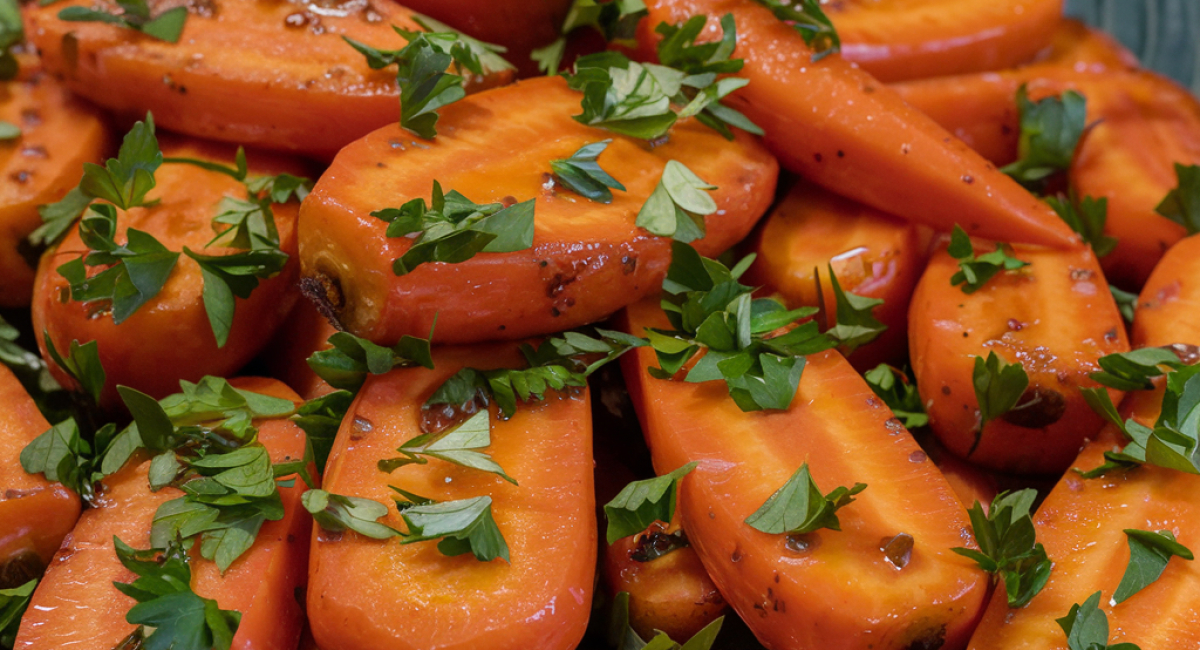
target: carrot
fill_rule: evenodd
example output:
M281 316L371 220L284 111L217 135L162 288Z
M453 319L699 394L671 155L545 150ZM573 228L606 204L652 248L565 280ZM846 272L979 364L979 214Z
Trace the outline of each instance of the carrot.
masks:
M329 348L328 338L337 331L310 301L302 299L297 301L286 321L286 326L279 329L276 335L264 351L263 356L271 375L281 380L307 400L316 398L335 390L314 373L307 363L307 359L315 352Z
M668 160L684 161L693 173L718 188L710 193L719 210L706 218L707 236L695 243L705 254L716 255L743 238L771 202L778 165L756 141L742 132L731 142L692 119L679 121L666 143L657 146L575 122L582 95L568 89L563 79L543 77L469 97L442 109L441 134L432 142L416 144L397 126L385 127L343 149L301 208L301 255L304 280L346 330L375 342L392 344L403 335L428 336L436 317L435 341L452 343L519 338L558 331L599 320L632 301L658 290L670 260L670 239L653 236L635 226L636 215L658 183ZM385 236L388 224L369 213L430 196L432 179L478 203L536 200L532 248L511 253L481 253L461 264L427 263L400 277L393 274L392 263L410 249L411 238ZM607 204L590 201L551 181L550 160L569 158L580 146L612 138L599 163L627 189Z
M0 403L4 406L0 424L0 529L6 532L0 536L0 589L14 588L39 575L79 517L80 499L76 494L59 483L52 483L40 475L28 475L22 468L19 457L25 446L50 426L8 367L0 367Z
M123 469L104 480L105 489L97 506L86 511L61 549L36 590L17 637L16 647L25 650L71 648L110 650L135 629L124 617L136 601L113 588L112 582L130 582L135 575L122 566L113 549L113 536L135 548L148 548L151 524L158 506L184 493L171 486L152 493L148 483L149 461L128 463ZM304 586L308 549L305 543L312 521L299 502L305 485L299 482L291 488L280 488L285 515L282 520L265 522L253 546L221 576L214 563L196 558L192 561L193 588L200 597L215 599L221 608L238 610L243 614L232 647L239 650L294 650L299 640L303 614L294 592ZM278 419L259 422L259 439L268 449L272 462L284 462L303 457L305 446L304 432L288 420ZM247 378L230 382L241 389L298 401L298 396L275 380Z
M281 273L260 283L248 299L238 299L229 338L223 347L218 347L202 298L202 269L191 257L181 255L160 293L118 325L102 304L61 300L70 283L57 270L60 265L78 258L88 249L74 227L58 247L41 258L32 316L36 333L47 332L57 351L66 351L71 341L98 341L99 357L109 377L101 403L117 404L116 385L123 384L160 398L176 391L180 379L195 381L205 375L225 376L233 373L255 356L285 319L299 294L293 289L298 267L296 259L296 203L272 206L280 237L280 248L291 257ZM130 227L149 232L171 251L189 250L217 255L230 251L220 246L204 249L217 232L212 222L224 197L247 198L243 184L227 176L188 165L165 164L156 172L157 186L148 197L163 199L157 206L127 210L118 217L118 236ZM162 145L166 156L192 157L232 165L232 151L225 147L196 141L163 138ZM251 152L252 173L300 172L303 168L291 162ZM74 385L62 369L51 362L51 373L65 385ZM42 336L38 337L44 358L50 358Z
M557 38L564 19L572 3L568 0L505 1L491 2L484 0L406 0L406 5L417 11L449 24L466 33L483 41L507 47L504 57L518 68L521 77L537 75L537 65L529 55L534 49L546 45Z
M455 557L443 556L432 542L403 545L396 538L381 542L352 532L314 531L308 594L308 615L314 638L323 650L427 648L493 650L508 648L572 649L582 636L588 620L595 565L596 534L592 485L591 430L588 393L548 394L543 402L522 405L511 419L499 420L492 414L491 444L485 452L520 484L515 486L493 475L439 461L403 467L390 474L378 470L377 461L396 456L397 447L421 433L422 404L440 384L466 364L478 368L516 367L519 357L515 346L435 348L435 370L401 369L368 378L344 421L326 469L325 490L390 503L396 487L440 501L490 495L493 517L510 550L510 561L481 562L468 554ZM383 523L404 529L396 509L391 506Z
M61 21L56 15L67 5L89 6L82 0L31 9L27 15L29 39L40 49L46 69L63 79L71 90L116 112L138 117L151 110L162 126L194 136L331 158L345 144L398 119L398 91L393 70L369 70L365 58L342 40L342 35L382 49L399 49L407 43L391 26L423 31L410 17L411 11L391 0L378 0L338 11L310 10L288 3L230 3L195 5L188 17L178 44L165 43L113 25ZM468 80L468 89L484 88L510 80L511 71Z
M1139 64L1137 57L1112 36L1102 31L1095 29L1076 19L1063 19L1054 35L1051 47L1036 59L1035 63L1039 65L1058 66L1066 66L1078 72L1098 72L1136 68Z
M834 350L808 356L797 395L787 411L743 413L718 384L652 379L646 368L655 364L653 350L640 348L622 358L622 367L652 452L656 470L662 475L694 460L700 464L682 480L678 502L684 529L720 592L766 647L797 649L956 647L966 641L988 589L987 577L947 549L959 545L967 520L954 493L917 444L853 369ZM763 534L744 522L805 461L823 491L860 482L869 484L856 501L838 512L842 528L788 537ZM633 333L667 324L656 300L633 304L624 313L622 326ZM881 550L881 542L896 541L890 555ZM914 544L905 551L903 532Z
M960 266L944 248L934 253L910 303L909 340L913 370L935 434L951 453L989 468L1018 473L1050 473L1063 471L1075 457L1083 441L1100 430L1103 421L1086 405L1079 388L1096 386L1088 377L1101 355L1129 351L1124 326L1091 249L1066 252L1017 246L1012 255L1030 265L1017 270L1001 272L969 296L950 282ZM1008 363L1022 363L1030 381L1013 410L987 422L979 434L980 407L973 382L975 359L987 357L993 352ZM1115 400L1121 393L1109 391Z
M828 270L831 265L843 290L862 296L884 300L871 313L889 328L878 339L851 353L849 357L857 369L868 369L886 361L898 363L903 359L906 343L907 305L925 261L925 251L917 227L808 183L795 184L757 230L748 246L758 257L745 276L748 284L762 286L764 291L778 293L789 307L822 306L830 327L836 322L835 296ZM818 293L815 274L819 274L821 286Z
M99 162L108 145L108 137L102 118L94 108L72 97L61 84L35 67L32 71L23 71L20 79L0 83L0 120L18 126L21 131L20 137L0 143L0 174L5 180L0 189L0 307L28 307L32 297L35 271L24 250L25 240L42 222L37 209L38 205L56 202L78 182L83 162Z
M737 26L738 46L733 56L746 60L740 75L751 83L728 98L726 103L739 110L765 130L765 142L783 166L835 192L906 219L947 231L957 222L971 235L1061 247L1075 246L1077 239L1050 209L930 119L904 103L900 97L842 57L833 55L812 63L812 52L799 34L753 0L652 0L640 35L644 52L658 39L651 31L659 22L677 23L699 13L715 17L732 12ZM706 37L713 38L712 20Z
M1200 257L1198 253L1200 238L1192 236L1181 240L1168 250L1149 277L1137 301L1134 321L1131 334L1131 343L1134 348L1160 346L1177 344L1200 345L1200 332L1192 315L1200 302Z
M977 500L987 508L999 491L996 477L984 469L962 460L947 451L932 433L926 429L922 434L914 434L923 450L943 475L965 508L970 508Z
M672 539L683 532L676 523L655 522L642 533L621 539L603 549L606 585L611 596L626 591L629 595L629 623L643 639L653 638L658 630L664 632L673 639L687 640L725 612L727 606L692 546L682 546L662 555L651 557L656 546L678 543Z
M925 0L920 2L894 3L830 3L823 6L840 35L844 59L860 64L865 71L885 82L1007 68L1027 62L1052 41L1062 16L1063 0L1007 0L999 1Z

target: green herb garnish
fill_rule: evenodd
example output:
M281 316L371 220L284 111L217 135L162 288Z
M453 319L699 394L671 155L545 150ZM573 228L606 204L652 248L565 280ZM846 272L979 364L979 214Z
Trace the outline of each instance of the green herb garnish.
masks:
M1059 97L1048 97L1037 102L1029 101L1026 88L1024 84L1018 89L1016 98L1020 119L1020 134L1018 144L1018 160L1000 169L1032 191L1041 192L1048 178L1070 168L1078 143L1086 128L1086 97L1069 89Z
M1001 271L1012 271L1028 265L1028 263L1011 256L1008 245L998 242L994 251L980 255L976 255L969 236L959 226L955 225L947 251L953 258L957 259L960 270L951 277L951 286L960 286L964 294L974 293Z
M629 613L629 593L621 591L613 599L612 610L608 630L609 645L616 650L710 650L715 642L723 624L724 616L719 617L694 634L691 638L682 644L676 642L659 629L648 643L631 627Z
M1067 637L1068 650L1140 650L1138 646L1132 643L1108 644L1109 632L1107 616L1099 607L1101 592L1097 591L1088 598L1082 605L1076 604L1072 606L1067 616L1056 620Z
M1036 542L1036 533L1032 518L1032 507L1038 493L1032 489L1026 489L1011 493L1002 493L996 496L986 514L978 500L968 511L978 550L960 547L950 550L975 561L984 571L1000 577L1004 582L1008 604L1012 608L1022 607L1042 590L1049 578L1052 565L1042 545Z
M698 463L691 462L667 474L650 479L631 482L622 489L619 494L603 507L608 523L606 537L609 546L620 539L643 532L656 521L670 522L674 515L679 484L683 477L695 469Z
M1156 213L1184 226L1189 234L1200 232L1200 166L1175 163L1174 167L1177 179L1177 186L1171 190L1156 207Z
M803 37L805 43L813 50L811 60L814 64L829 55L840 52L841 43L835 27L822 10L818 0L799 0L789 3L778 0L755 0L761 5L771 10L777 19L790 23L795 31Z
M906 373L886 364L881 364L864 374L864 378L875 394L880 397L893 413L902 420L906 428L911 429L926 426L929 420L916 385L911 381Z
M566 44L566 35L578 28L591 27L596 29L607 41L629 45L635 44L636 29L639 21L649 13L643 0L613 0L606 2L595 0L573 0L560 31L561 36L550 44L531 52L531 59L538 63L539 70L546 75L558 74Z
M139 32L153 38L171 43L178 43L188 16L187 6L176 7L163 12L156 16L152 16L148 0L114 0L122 12L118 13L81 6L73 6L65 8L58 13L58 19L71 22L98 22L116 25L123 28Z
M839 486L826 495L822 493L811 476L807 463L804 463L779 490L774 493L752 514L744 522L760 532L771 534L805 534L824 528L836 531L841 531L837 511L855 501L853 497L866 489L867 484L857 483L851 488Z
M1124 529L1130 549L1130 559L1125 572L1113 595L1113 604L1119 604L1158 579L1164 571L1172 555L1190 561L1194 559L1192 552L1186 547L1179 543L1171 532L1165 530L1156 532L1134 529Z
M706 192L717 188L701 179L683 164L670 159L666 164L659 182L638 213L635 225L657 236L671 237L677 241L687 243L703 238L706 232L704 217L717 211L717 204Z
M626 187L602 169L597 162L598 158L612 141L610 139L588 144L580 148L568 158L549 161L551 168L560 183L576 193L592 201L603 203L611 203L613 197L610 188L625 191Z
M1048 197L1044 200L1052 207L1061 219L1080 235L1082 240L1091 246L1097 257L1102 257L1111 253L1118 244L1117 238L1104 235L1105 226L1107 221L1107 198L1095 199L1089 196L1080 199L1072 193L1066 197Z
M15 644L15 639L22 616L29 604L38 580L34 579L19 586L8 589L0 589L0 647L13 648Z
M979 411L979 423L975 433L975 439L967 455L972 455L980 443L983 431L987 423L1013 410L1029 385L1029 379L1021 363L1007 363L991 350L986 358L975 356L972 380Z

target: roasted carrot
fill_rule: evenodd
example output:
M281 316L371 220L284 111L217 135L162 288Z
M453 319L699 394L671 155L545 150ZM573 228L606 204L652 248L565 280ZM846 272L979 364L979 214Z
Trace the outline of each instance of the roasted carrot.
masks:
M263 353L263 358L272 375L285 383L307 400L322 396L333 390L326 382L316 375L308 365L307 360L314 352L328 348L328 338L337 331L317 310L310 300L299 299L286 319L286 326L280 327L276 335Z
M1137 57L1112 36L1075 19L1063 19L1054 35L1051 47L1034 61L1036 65L1067 66L1078 72L1097 72L1137 68L1139 63Z
M1137 348L1177 344L1200 345L1200 329L1193 315L1200 305L1200 239L1192 235L1181 240L1171 247L1159 262L1145 284L1137 302L1131 337L1132 347Z
M1066 252L1017 246L1012 254L1029 265L1016 270L1002 271L970 295L950 283L960 267L945 249L936 250L917 286L909 310L909 342L913 369L936 436L951 452L974 463L1002 471L1025 473L1051 473L1064 471L1077 454L1083 441L1100 430L1103 421L1086 405L1079 388L1096 386L1088 377L1100 356L1129 350L1123 323L1091 249ZM987 358L992 351L1007 363L1021 363L1029 383L1012 411L988 421L980 433L980 410L973 375L976 358ZM977 255L991 250L991 245L976 244ZM1111 390L1112 398L1119 400L1121 393Z
M970 508L977 500L987 508L999 491L995 476L984 469L962 460L947 451L932 433L926 429L923 434L915 434L922 449L943 475L965 508Z
M845 59L857 63L870 74L885 82L1008 68L1027 62L1052 41L1062 16L1063 0L1005 0L1001 1L926 0L918 2L894 3L823 3L823 8L838 31Z
M285 319L299 295L294 286L298 270L295 221L298 208L294 203L272 206L283 251L291 256L281 273L263 281L248 299L237 299L233 322L226 345L218 347L203 300L202 269L192 258L181 254L162 291L121 323L116 325L103 302L85 303L61 299L70 284L56 269L89 250L75 227L55 250L47 253L40 263L33 314L35 332L46 331L58 351L67 350L71 341L98 341L99 356L109 378L102 403L116 404L116 384L128 385L159 398L176 391L180 379L195 381L204 375L229 376L255 356ZM124 229L136 228L150 233L171 251L190 250L218 256L232 250L220 246L204 249L218 231L212 222L224 197L246 199L246 190L240 182L222 174L180 164L165 164L156 172L157 185L148 198L163 201L156 206L132 208L120 214L118 236L124 239ZM233 152L227 147L189 140L163 138L162 146L166 156L191 157L233 165ZM295 162L251 152L252 173L304 172ZM69 377L53 363L50 370L64 385L72 385ZM43 337L38 336L44 358L49 358Z
M830 351L808 357L798 393L787 411L743 413L717 382L691 383L651 378L646 369L655 363L653 351L643 347L622 358L622 366L659 473L666 473L694 460L700 464L682 480L679 498L682 525L718 589L766 647L796 649L955 647L966 641L988 589L987 577L947 549L960 545L967 522L956 495L911 437L840 354ZM823 491L862 482L869 486L841 512L841 531L823 530L791 537L761 533L743 522L806 461ZM621 320L629 332L667 325L655 299L627 307Z
M39 575L79 517L80 499L76 494L59 483L52 483L40 475L29 475L22 469L19 456L25 446L50 426L8 367L0 367L0 400L4 414L0 421L0 530L5 531L0 537L0 589L16 587Z
M631 627L645 640L654 637L657 631L665 632L673 639L686 641L726 611L727 605L692 547L684 545L659 556L664 547L678 545L682 531L676 523L655 522L642 533L624 538L604 548L605 580L610 596L626 591L629 595L629 618Z
M505 58L517 67L522 76L537 75L537 65L529 55L534 49L548 44L556 38L571 4L570 0L505 0L494 2L483 0L407 0L406 5L417 11L440 20L478 39L506 47Z
M109 109L138 118L150 109L163 127L200 137L296 152L329 158L347 143L399 118L398 90L394 70L370 70L364 57L342 40L343 35L381 49L400 49L407 41L392 30L392 25L422 32L409 15L413 12L391 0L354 4L332 11L284 3L193 4L178 44L165 43L113 25L62 21L56 17L65 6L89 4L82 0L31 9L27 17L29 37L40 49L46 69L63 79L71 90ZM471 90L506 82L512 75L511 71L467 80Z
M751 83L725 100L766 130L765 142L783 166L835 192L906 219L946 231L958 222L971 235L1061 247L1073 247L1078 240L1051 210L929 118L908 105L892 91L842 57L833 54L813 63L811 50L797 32L753 0L651 0L649 16L640 33L643 51L650 51L659 37L651 31L659 22L677 23L701 13L714 17L732 13L737 26L738 44L734 56L746 60L740 75ZM709 22L706 38L715 38L714 20Z
M149 462L131 462L104 481L104 490L96 506L86 511L48 569L23 620L15 646L24 650L71 648L110 650L135 629L124 617L136 601L116 590L111 583L132 581L134 574L122 566L114 552L113 535L135 548L148 548L151 524L159 505L184 493L171 486L152 493L148 483ZM215 599L221 608L241 611L242 617L232 647L241 650L293 650L299 641L303 614L294 592L304 586L311 518L299 504L304 485L299 481L291 487L280 488L285 515L281 520L265 522L253 546L221 576L214 563L199 558L197 552L192 562L193 588L200 597ZM259 421L259 439L267 448L274 464L303 457L306 443L303 431L286 419ZM298 401L297 395L277 381L248 377L230 382L241 389Z
M793 186L756 231L748 248L759 256L744 276L749 284L763 287L764 292L778 294L790 307L823 306L829 327L837 321L835 297L828 270L831 265L843 291L885 301L872 312L888 328L878 339L855 351L848 357L857 369L868 369L882 362L898 363L904 358L909 300L926 258L918 227L808 183L800 182Z
M582 95L568 89L562 78L541 77L472 96L442 109L441 134L432 142L415 143L397 126L385 127L343 149L301 208L301 274L346 330L379 343L392 344L403 335L428 336L436 318L435 341L450 342L513 339L563 330L604 318L631 301L658 290L670 260L670 241L635 227L635 217L659 181L668 160L684 161L693 173L718 188L710 193L719 210L706 218L707 236L695 243L704 254L717 255L744 237L771 202L778 166L762 146L742 132L731 142L692 119L679 121L664 144L657 146L575 122ZM480 203L536 200L532 248L511 253L481 253L462 263L425 263L403 276L394 275L392 263L412 246L411 238L385 236L389 224L369 214L417 198L429 200L433 180ZM604 169L627 188L607 204L590 201L553 182L549 161L570 157L580 146L612 138L601 160Z
M520 485L513 485L496 476L434 459L423 465L407 465L388 475L377 467L378 461L396 456L397 447L422 433L422 404L442 382L466 365L483 369L516 366L520 358L515 345L434 349L435 370L401 369L368 378L343 423L328 464L324 484L327 491L392 504L394 486L428 498L444 501L490 495L493 518L510 550L510 562L498 558L485 563L468 554L455 557L443 556L432 542L402 545L398 539L374 540L352 532L313 531L307 611L314 638L323 650L388 650L426 648L492 650L519 648L570 649L581 640L588 619L595 566L596 534L592 485L591 430L588 392L546 395L546 401L522 405L510 420L491 419L491 444L485 451ZM394 505L382 523L404 529Z
M25 240L42 222L37 209L39 205L56 202L79 181L83 162L99 162L108 144L107 132L101 117L93 107L72 97L61 84L35 67L15 81L0 82L0 120L18 126L21 132L18 137L0 142L0 172L5 180L0 189L0 307L23 307L29 305L33 291L35 268L23 250Z

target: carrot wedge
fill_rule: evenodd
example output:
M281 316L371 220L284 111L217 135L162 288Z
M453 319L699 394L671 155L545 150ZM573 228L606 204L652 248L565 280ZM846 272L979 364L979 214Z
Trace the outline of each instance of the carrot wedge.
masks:
M136 549L150 546L150 530L157 506L184 493L171 486L152 493L148 484L149 461L128 463L123 469L105 479L99 505L86 511L58 553L38 587L18 633L16 647L25 650L76 648L83 650L111 650L136 628L124 618L136 601L113 588L113 582L132 582L134 574L123 567L114 551L113 535ZM198 547L193 550L192 587L199 596L216 600L221 608L237 610L243 615L231 648L238 650L294 650L300 639L303 613L294 593L304 586L311 518L299 502L305 486L299 480L291 487L280 487L284 518L264 523L253 545L222 576L213 562L199 559ZM306 442L302 429L286 419L259 421L259 440L266 446L273 464L303 458ZM299 402L298 395L273 379L243 378L230 381L236 388Z
M444 556L433 542L402 545L399 539L375 540L351 531L335 533L316 528L313 535L307 610L314 639L323 650L494 650L519 649L568 650L578 643L587 625L596 560L596 534L593 493L590 405L586 388L575 394L547 394L544 401L522 405L511 419L500 421L492 414L490 455L519 485L510 484L497 476L434 459L425 464L404 466L389 474L378 469L378 461L396 456L398 446L421 434L422 404L447 379L463 366L483 369L516 367L520 359L515 345L434 349L435 370L401 369L368 378L344 419L327 466L324 490L390 504L384 523L395 528L405 528L392 499L398 496L390 485L438 501L490 496L492 515L509 549L509 563L500 558L484 563L470 555Z
M738 45L734 55L746 61L740 75L751 82L726 100L766 131L765 142L784 167L838 193L883 211L948 232L958 222L970 235L1064 248L1077 245L1077 238L1054 212L929 118L905 104L899 96L842 57L833 54L813 64L812 53L799 34L754 0L652 0L640 35L644 52L658 40L651 30L660 22L679 23L699 13L717 17L731 12L737 25Z
M700 464L682 480L679 497L682 526L721 593L767 648L797 650L871 647L879 650L962 645L969 635L989 587L986 576L947 549L960 545L968 522L956 495L914 440L835 350L808 356L797 395L787 411L742 413L718 382L692 383L651 378L646 367L656 365L653 351L641 347L622 358L622 367L660 475L694 461ZM842 531L822 530L794 537L761 533L743 522L806 461L817 484L825 490L861 482L869 484L853 504L838 512ZM624 313L622 326L639 333L646 327L664 327L668 322L655 300L632 304ZM888 555L880 547L903 533L911 537L911 554Z
M706 236L694 244L706 255L717 255L744 237L771 203L778 169L776 162L756 140L742 132L732 142L691 118L675 124L667 141L659 146L579 123L570 117L579 113L582 94L570 90L562 77L539 77L471 96L442 109L441 134L433 142L414 144L398 126L385 127L344 148L302 205L300 221L302 275L326 309L347 331L381 344L393 344L403 335L428 336L436 318L435 342L456 343L514 339L564 330L601 319L642 296L658 291L670 261L670 238L656 237L635 225L637 213L655 189L669 160L681 161L698 176L718 188L710 193L719 210L706 218ZM385 237L389 224L370 214L415 199L429 200L435 179L446 193L455 190L474 202L507 204L534 200L533 247L508 253L480 253L461 263L427 262L398 277L392 264L413 246L409 237ZM549 161L568 158L581 146L611 138L599 162L626 189L606 204L590 201L554 181Z
M52 483L40 475L28 475L21 466L20 455L25 446L50 426L8 367L0 367L0 402L3 406L3 415L0 419L0 531L4 531L0 536L0 589L12 588L38 576L50 560L79 517L80 499L76 494L59 483Z
M1131 335L1131 344L1135 348L1171 345L1175 344L1200 345L1200 325L1194 317L1200 307L1200 237L1190 236L1179 241L1168 250L1149 277L1138 299Z

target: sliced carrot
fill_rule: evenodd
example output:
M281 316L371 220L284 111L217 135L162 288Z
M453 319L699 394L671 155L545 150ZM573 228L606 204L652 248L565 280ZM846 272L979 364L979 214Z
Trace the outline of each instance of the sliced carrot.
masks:
M27 444L51 427L8 367L0 367L0 402L3 406L3 415L0 419L0 530L4 531L0 536L0 589L16 587L39 575L79 517L80 499L76 494L59 483L52 483L40 475L28 475L21 466L19 455Z
M1107 70L1135 69L1139 64L1137 57L1111 35L1091 27L1076 19L1065 19L1060 22L1050 49L1036 59L1035 64L1069 67L1078 72L1101 72Z
M422 404L440 384L465 365L478 368L516 367L520 359L515 345L434 349L435 370L403 369L368 378L343 422L326 469L325 489L333 493L366 498L391 505L383 524L405 529L392 501L394 486L432 499L447 500L491 496L493 517L510 550L511 563L499 558L484 564L469 554L447 558L431 542L405 545L395 538L383 542L351 533L313 532L307 611L314 638L323 650L399 649L492 650L515 648L570 649L580 641L588 620L596 558L596 536L592 479L590 406L587 390L571 395L550 393L545 401L522 405L511 419L499 420L492 414L491 444L486 451L519 485L511 485L497 476L432 459L427 465L409 465L389 474L378 470L377 461L397 456L396 447L421 434Z
M1052 41L1062 16L1063 0L920 0L904 2L840 2L822 3L824 10L835 26L841 39L843 56L882 81L894 81L1007 68L1027 62Z
M272 376L281 380L307 400L316 398L335 390L308 367L307 360L313 353L330 347L327 342L330 336L338 331L317 310L310 300L299 299L286 320L286 325L279 328L276 335L263 353L263 358Z
M34 71L23 72L20 79L0 83L0 120L18 126L22 132L16 139L0 142L0 173L5 181L0 186L0 307L23 307L29 305L32 298L35 270L24 252L24 241L42 222L37 210L38 205L56 202L79 182L83 162L99 162L108 145L108 135L101 117L94 108L72 97L61 84L35 67Z
M194 260L182 254L161 292L118 326L102 304L62 300L69 284L56 268L88 250L75 227L55 250L44 255L40 264L33 308L34 331L47 331L57 350L66 351L71 341L97 341L100 359L108 376L102 403L117 404L116 385L123 384L160 398L177 391L180 378L195 382L205 375L228 376L255 356L283 322L299 295L295 288L298 269L295 225L298 206L291 203L272 206L283 251L292 256L284 270L274 278L263 280L248 300L237 299L234 321L225 347L218 348L202 299L202 270ZM184 248L216 255L229 251L220 247L204 248L217 232L211 223L224 197L247 198L243 184L227 176L188 165L165 164L156 172L157 185L147 199L163 199L159 206L131 209L119 215L119 231L132 227L150 233L172 252ZM164 156L191 157L233 165L233 151L227 147L195 141L161 137ZM285 170L302 174L304 168L291 161L250 152L252 174L274 174ZM51 371L60 382L71 386L71 379L52 362ZM44 358L49 358L42 336L38 336Z
M972 235L1048 246L1073 247L1078 239L1050 209L930 119L905 103L899 96L842 57L833 55L812 63L812 51L797 32L753 0L652 0L640 34L643 50L649 50L659 37L650 30L660 22L678 23L694 15L720 16L732 12L737 26L738 46L733 56L746 60L740 75L751 82L726 100L765 130L765 142L783 166L842 195L909 220L948 232L956 222ZM710 21L704 37L716 38L715 21Z
M968 522L956 495L901 424L875 396L860 376L833 350L808 357L796 398L788 411L742 413L717 381L699 384L652 379L645 368L656 364L652 350L640 348L622 358L622 366L659 473L666 473L694 460L700 464L683 479L679 497L682 526L721 593L768 649L800 649L957 647L966 641L989 587L986 576L947 549L961 545ZM767 535L743 522L806 461L823 491L862 482L869 486L838 514L842 531L821 530L801 536ZM668 323L656 301L647 300L628 307L622 319L629 332ZM903 533L911 537L912 548L889 556L880 548Z
M57 14L67 5L89 6L87 0L75 0L30 10L27 15L29 37L41 52L46 69L63 79L71 90L109 109L140 118L150 109L162 127L200 137L308 154L329 159L344 145L400 117L394 70L370 70L364 57L342 40L343 35L381 49L401 49L407 41L393 31L392 25L415 31L423 31L410 17L411 11L391 0L348 4L334 11L288 3L231 2L193 5L178 44L168 44L113 25L59 21ZM508 82L511 71L468 80L469 90Z
M575 122L582 95L570 90L560 77L540 77L472 96L442 109L439 135L434 141L417 143L397 126L385 127L343 149L300 210L302 274L349 332L388 345L405 335L428 336L436 317L435 341L456 343L519 338L563 330L601 319L628 303L658 290L670 260L670 241L635 227L636 215L657 184L668 160L683 161L697 176L720 188L710 193L719 210L706 218L707 236L695 244L706 255L717 255L744 237L771 203L778 165L760 144L742 132L732 143L694 120L683 120L674 127L667 142L657 146ZM398 278L391 266L411 245L411 238L385 238L388 224L369 214L417 198L429 199L435 178L447 193L452 189L479 203L536 200L533 248L512 253L482 253L459 264L427 263ZM615 193L610 205L590 201L552 182L549 161L570 157L580 146L612 138L599 164L629 190Z
M885 301L872 312L888 329L875 341L852 353L850 359L857 369L868 369L882 362L900 363L905 357L908 303L927 256L916 226L813 185L801 182L793 186L755 233L749 248L759 256L745 275L747 283L763 287L764 291L778 293L790 307L823 306L830 327L836 322L836 303L828 268L832 266L843 291ZM814 273L820 276L820 292Z
M1102 355L1129 351L1123 323L1092 250L1060 251L1016 246L1013 255L1030 266L998 274L971 295L949 282L960 267L944 248L935 252L915 290L909 312L909 339L913 370L930 418L930 427L950 452L971 462L1002 471L1024 473L1051 473L1064 471L1076 456L1084 440L1099 432L1103 420L1088 407L1079 389L1097 385L1088 378ZM977 437L980 413L972 376L976 357L987 357L992 351L1008 363L1022 363L1030 385L1009 415L989 421ZM980 255L991 246L976 248ZM1116 401L1122 393L1110 391Z
M962 460L950 453L927 428L915 435L922 449L942 473L965 508L969 508L977 501L987 508L999 491L997 479L993 474L982 468Z
M1194 317L1200 307L1200 238L1191 236L1181 240L1171 247L1159 262L1145 284L1137 302L1131 340L1134 348L1161 346L1177 344L1200 345L1200 325Z
M79 648L83 650L110 650L135 629L124 617L136 601L113 588L112 582L131 582L135 575L122 566L113 549L113 535L135 548L147 548L154 514L159 505L184 493L170 486L151 493L148 482L149 461L129 464L104 480L104 489L97 506L86 511L58 553L37 589L21 625L15 646L24 650ZM311 518L299 503L305 486L299 481L290 488L280 488L285 514L282 520L265 522L253 546L221 576L214 563L197 558L192 561L193 588L200 597L216 599L221 608L238 610L243 614L232 647L238 650L293 650L299 641L303 614L294 592L304 586ZM303 431L286 419L259 422L259 439L268 449L273 463L285 462L303 457L306 442ZM298 401L298 396L277 381L252 378L231 381L238 388Z
M557 38L572 0L405 0L408 7L444 22L478 39L506 47L507 51L503 56L517 67L522 76L537 75L537 65L529 55L534 49L548 44Z

